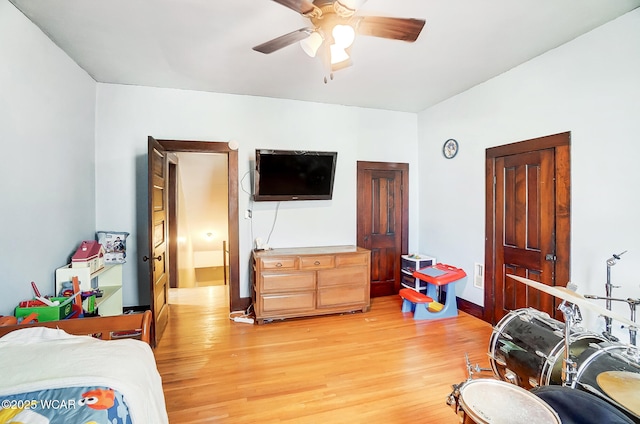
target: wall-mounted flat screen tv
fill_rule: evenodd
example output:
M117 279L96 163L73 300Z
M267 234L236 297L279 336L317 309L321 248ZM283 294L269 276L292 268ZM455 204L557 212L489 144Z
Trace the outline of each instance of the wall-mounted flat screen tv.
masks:
M330 200L332 196L337 156L337 152L279 150L257 149L255 161L254 194L254 201L325 200Z

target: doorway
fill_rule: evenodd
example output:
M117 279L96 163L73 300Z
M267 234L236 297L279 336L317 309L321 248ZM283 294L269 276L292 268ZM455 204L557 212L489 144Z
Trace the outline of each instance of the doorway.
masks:
M170 237L170 251L177 260L171 261L170 274L170 288L188 288L227 285L228 265L228 236L229 232L227 206L228 202L228 158L225 153L174 152L175 163L169 162L169 231L174 237Z
M522 276L550 286L566 286L569 280L570 266L570 133L567 132L492 148L486 150L486 193L485 280L484 320L494 325L512 310L531 306L557 319L561 319L554 297L508 278L507 274Z
M209 285L213 282L226 281L228 288L230 310L246 309L251 300L240 298L239 277L239 233L238 210L238 164L237 151L230 148L227 142L212 142L169 140L157 140L167 153L169 160L169 178L171 182L168 186L168 195L169 215L168 230L170 235L169 252L178 252L169 257L169 270L174 270L174 275L179 277L175 281L170 277L170 286L183 287L195 287L199 284ZM180 192L177 188L179 176L184 170L177 172L177 168L183 166L203 161L210 171L224 162L224 183L208 177L202 178L199 183L209 186L197 188L202 192L207 191L209 196L225 197L224 205L218 201L214 201L210 198L206 201L192 207L209 216L225 216L225 225L217 228L204 226L193 229L188 236L179 234L178 220L182 220L180 212ZM190 277L183 276L188 267L180 269L179 259L182 241L198 246L186 261L192 265ZM186 278L186 281L180 281L180 277ZM220 212L221 207L225 212Z
M357 245L371 251L371 297L388 296L399 292L401 280L401 255L407 253L408 247L408 164L404 163L370 162L358 161L357 169Z

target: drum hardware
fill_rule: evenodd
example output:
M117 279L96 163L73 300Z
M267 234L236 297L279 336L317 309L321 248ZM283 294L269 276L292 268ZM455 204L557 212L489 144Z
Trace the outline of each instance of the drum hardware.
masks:
M492 368L481 368L478 363L475 366L471 365L469 358L468 353L465 353L465 360L468 378L466 380L458 384L453 384L452 386L453 392L448 396L446 401L447 405L452 406L457 411L459 406L458 401L460 394L460 388L466 383L472 380L475 373L479 373L487 371L492 371Z
M613 288L619 288L622 286L614 286L611 282L611 267L613 267L624 253L628 252L626 250L619 254L613 254L611 258L607 259L606 263L607 267L606 281L605 286L605 297L610 298L612 297L612 292ZM609 338L610 336L612 341L619 341L612 334L612 319L605 316L605 332L602 334ZM605 306L607 310L611 310L612 308L611 300L607 300Z
M565 300L560 304L558 308L563 314L565 322L565 328L564 341L565 343L562 373L562 384L565 386L572 386L577 372L577 365L570 353L571 331L571 326L582 321L582 317L578 306Z
M466 365L468 376L468 380L470 380L473 378L473 374L476 373L487 372L491 372L493 368L481 368L478 363L474 366L471 365L469 358L467 353L465 353L465 357Z
M629 298L625 299L608 297L603 297L595 295L584 295L584 297L588 299L606 300L610 305L612 301L625 302L629 304L630 310L630 320L634 323L636 323L636 308L639 303L640 305L640 299L633 299ZM637 345L636 336L637 338L637 326L633 325L628 325L628 329L630 337L630 343L633 345ZM607 333L610 329L610 324L607 330L602 334L608 339L615 342L619 341L616 337ZM612 319L608 317L605 317L605 321L609 323ZM621 327L624 328L624 325Z

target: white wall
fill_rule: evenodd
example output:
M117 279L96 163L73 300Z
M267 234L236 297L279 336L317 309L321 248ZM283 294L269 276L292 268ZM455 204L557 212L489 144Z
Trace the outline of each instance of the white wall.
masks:
M35 281L43 294L53 294L55 268L65 265L82 240L95 239L94 174L94 142L95 82L8 1L0 1L0 131L0 144L3 154L0 172L0 315L11 315L18 302L33 296L30 282Z
M566 131L571 131L571 207L571 280L579 286L578 292L605 295L606 261L614 253L629 250L612 270L613 283L624 287L614 290L614 297L640 298L640 282L637 271L640 264L640 191L637 186L640 181L640 34L640 8L630 13L500 76L425 111L419 115L420 173L420 248L435 253L438 259L472 271L474 262L484 263L484 161L486 148ZM483 291L474 287L469 278L466 284L456 288L459 297L483 305ZM441 153L442 144L448 137L460 141L460 152L454 160L445 160ZM629 306L621 302L616 309L629 318ZM625 329L624 341L629 339Z
M240 278L241 296L249 297L249 258L255 237L267 240L276 214L276 202L250 202L251 177L246 174L253 168L255 148L338 151L333 201L282 202L277 215L277 221L269 242L272 247L356 244L356 164L357 160L405 162L410 164L410 196L415 199L418 192L416 151L417 147L417 118L415 114L236 95L103 84L98 84L97 99L96 154L97 227L131 232L127 242L128 262L125 269L124 305L148 304L148 279L143 271L137 276L136 265L144 271L140 258L146 254L147 196L147 136L162 139L217 141L237 140L239 144L240 214ZM412 229L417 227L417 202L410 205ZM244 220L244 210L253 207L253 220ZM417 246L417 236L411 235L410 248Z

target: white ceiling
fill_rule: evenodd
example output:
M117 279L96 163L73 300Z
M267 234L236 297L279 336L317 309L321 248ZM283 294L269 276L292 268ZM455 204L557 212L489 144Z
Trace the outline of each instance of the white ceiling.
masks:
M292 10L269 0L9 0L98 82L184 89L272 97L403 111L417 112L479 84L640 6L639 0L367 0L357 14L426 19L426 24L416 43L361 36L357 38L352 50L353 66L335 73L334 79L325 84L323 80L327 74L319 58L308 57L297 43L268 55L256 52L252 47L294 30L308 26L308 20Z

